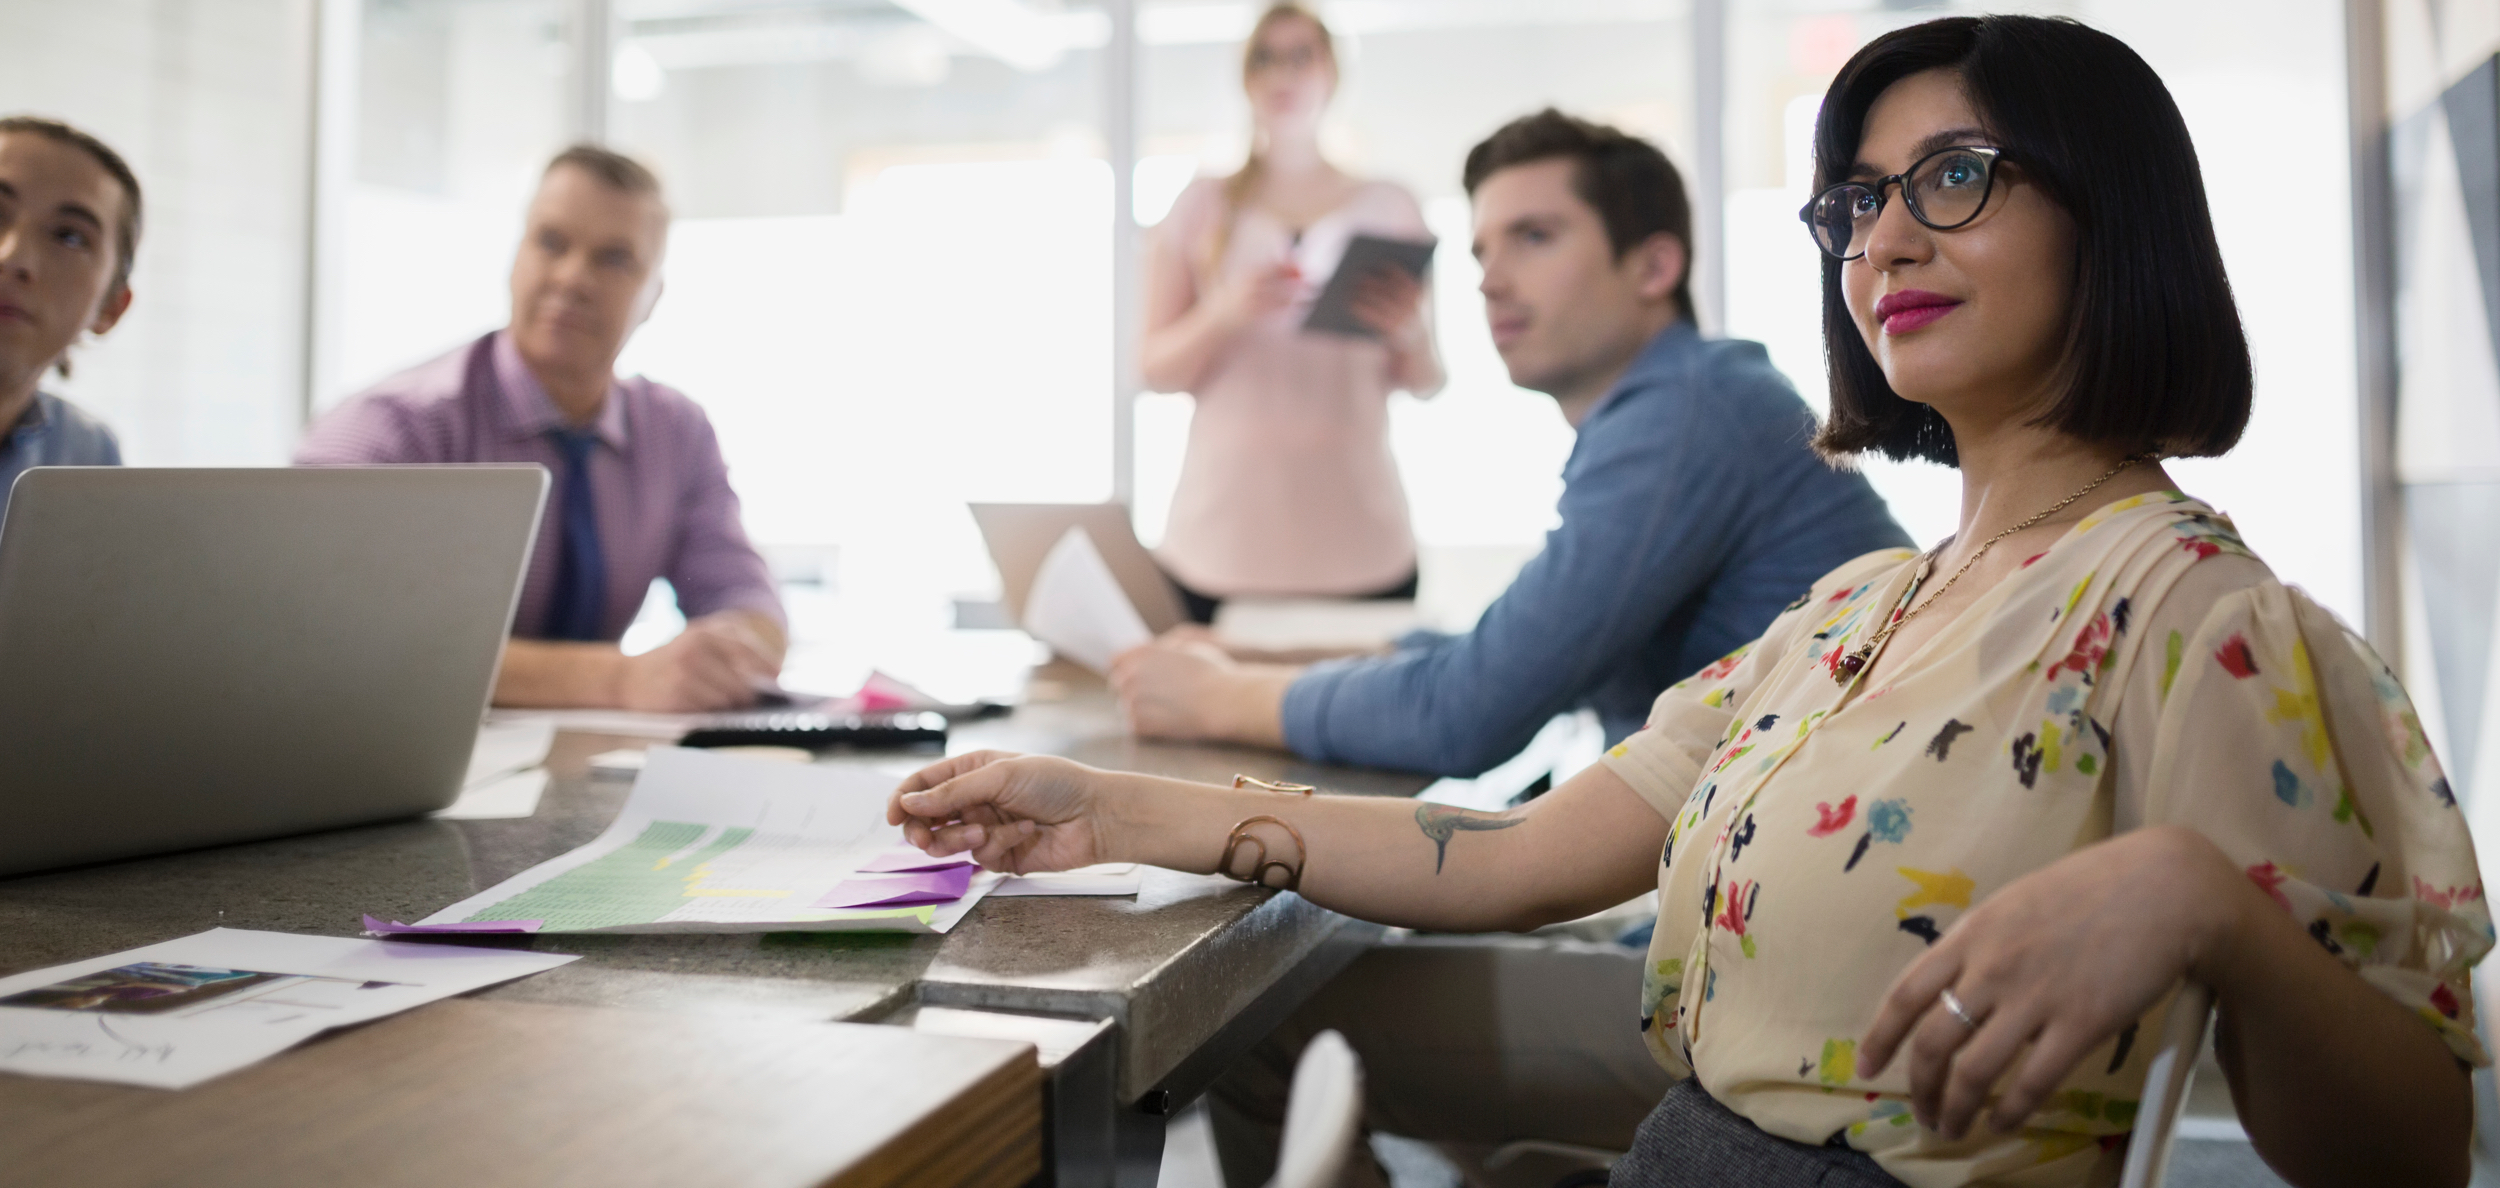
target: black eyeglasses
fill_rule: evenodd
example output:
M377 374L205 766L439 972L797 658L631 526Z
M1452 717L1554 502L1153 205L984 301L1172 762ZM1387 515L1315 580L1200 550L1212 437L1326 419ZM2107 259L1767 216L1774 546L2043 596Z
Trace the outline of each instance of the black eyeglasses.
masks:
M1911 214L1922 226L1945 232L1967 225L1979 215L1991 194L1996 166L2006 157L2003 150L1991 147L1958 146L1943 149L1919 159L1905 172L1866 182L1845 182L1825 189L1798 212L1822 252L1845 261L1861 256L1887 201L1886 190L1898 182Z

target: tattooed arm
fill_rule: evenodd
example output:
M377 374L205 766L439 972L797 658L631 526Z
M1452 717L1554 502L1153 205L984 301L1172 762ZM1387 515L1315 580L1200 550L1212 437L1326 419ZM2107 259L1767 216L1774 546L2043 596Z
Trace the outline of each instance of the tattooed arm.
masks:
M914 844L935 855L968 852L993 870L1053 870L1106 861L1136 861L1183 871L1213 872L1235 824L1262 815L1288 822L1310 846L1302 856L1285 830L1268 824L1252 830L1272 858L1301 861L1301 894L1326 907L1380 923L1456 932L1530 929L1614 906L1654 886L1667 822L1614 773L1599 764L1522 808L1492 815L1393 798L1285 795L1257 789L1227 789L1143 775L1100 771L1062 759L986 752L950 758L909 778L894 797L888 813ZM1233 873L1247 874L1248 860L1240 859Z

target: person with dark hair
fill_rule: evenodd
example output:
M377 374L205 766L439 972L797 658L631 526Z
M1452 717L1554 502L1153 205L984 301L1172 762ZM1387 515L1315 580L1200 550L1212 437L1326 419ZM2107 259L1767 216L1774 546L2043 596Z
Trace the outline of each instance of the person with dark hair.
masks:
M1397 389L1428 398L1445 382L1422 284L1393 267L1365 276L1352 312L1369 336L1303 330L1315 298L1357 234L1412 241L1430 238L1413 195L1392 182L1351 176L1326 159L1319 144L1321 120L1340 80L1334 40L1319 16L1303 4L1271 3L1256 21L1243 48L1241 80L1253 120L1251 151L1243 166L1228 177L1199 179L1181 193L1148 242L1140 376L1153 390L1190 393L1195 411L1159 557L1194 622L1210 622L1223 599L1243 596L1414 597L1417 558L1404 491L1388 447L1388 396Z
M2469 969L2493 946L2492 923L2466 825L2399 681L2360 639L2252 556L2227 519L2174 486L2161 459L2228 449L2251 407L2251 372L2186 125L2158 76L2120 41L2069 20L1995 16L1931 21L1882 35L1844 65L1822 104L1805 230L1822 249L1835 407L1824 446L1950 460L1966 493L1958 532L1929 552L1881 551L1832 570L1756 639L1659 696L1646 726L1590 770L1523 808L1491 815L1388 800L1211 787L994 752L954 757L904 781L888 812L922 848L1020 872L1126 860L1258 880L1364 919L1441 932L1534 928L1657 888L1661 906L1639 997L1620 1008L1674 1082L1610 1171L1614 1187L2116 1184L2175 988L2190 980L2212 991L2219 1056L2253 1149L2293 1184L2463 1186L2470 1176L2471 1067L2490 1063L2476 1033ZM1410 1045L1364 1056L1422 1064L1474 1041L1448 1002L1502 993L1412 985Z
M1694 326L1687 287L1691 214L1681 178L1662 152L1642 139L1549 109L1511 121L1469 152L1462 177L1475 208L1475 247L1493 340L1515 384L1552 395L1579 438L1562 474L1561 525L1469 633L1409 635L1390 654L1343 657L1301 668L1228 653L1212 638L1186 629L1117 658L1111 678L1138 733L1281 746L1314 759L1472 777L1517 754L1555 714L1593 707L1611 745L1641 726L1653 697L1669 683L1757 634L1797 592L1846 558L1909 542L1862 476L1829 467L1808 448L1813 416L1757 343L1705 339Z
M669 217L658 180L640 163L605 148L579 144L552 158L530 207L511 275L509 326L387 380L335 407L310 428L295 457L297 465L538 463L554 480L493 697L499 705L694 711L750 705L773 686L786 646L785 617L767 566L746 536L714 431L700 407L673 388L614 375L615 360L659 299ZM688 621L681 635L652 651L626 657L616 645L657 578L667 578Z
M77 405L40 389L47 371L70 375L69 353L83 336L108 334L131 307L130 279L142 221L141 192L135 174L114 150L90 134L58 121L32 116L0 117L0 514L4 514L11 486L23 471L36 466L121 465L119 442L110 428Z

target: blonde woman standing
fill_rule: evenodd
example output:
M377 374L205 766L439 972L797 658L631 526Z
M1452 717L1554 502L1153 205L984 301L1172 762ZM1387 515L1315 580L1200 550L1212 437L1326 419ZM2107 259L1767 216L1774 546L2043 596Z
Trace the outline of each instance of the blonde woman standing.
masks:
M1305 332L1300 325L1349 242L1358 234L1413 240L1428 237L1416 199L1396 184L1351 176L1325 160L1319 145L1319 123L1339 80L1333 40L1318 16L1295 4L1278 4L1262 14L1244 50L1243 79L1254 122L1253 152L1230 178L1202 179L1185 190L1150 242L1141 372L1149 388L1193 394L1196 413L1160 559L1180 586L1193 619L1209 622L1222 599L1242 595L1411 597L1417 561L1405 498L1387 443L1386 396L1397 389L1428 397L1444 383L1420 283L1392 269L1366 277L1354 311L1376 338Z

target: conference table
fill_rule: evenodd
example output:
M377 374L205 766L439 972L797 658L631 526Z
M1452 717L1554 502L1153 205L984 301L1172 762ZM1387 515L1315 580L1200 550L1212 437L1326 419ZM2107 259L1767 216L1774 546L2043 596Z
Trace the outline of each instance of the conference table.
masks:
M375 1117L406 1120L385 1148L413 1182L1012 1183L1152 1185L1168 1117L1378 936L1378 930L1280 892L1148 867L1136 896L985 899L946 936L840 933L536 937L469 941L581 955L562 967L326 1039L183 1093L0 1076L0 1152L44 1143L85 1162L91 1183L154 1182L156 1164L114 1159L173 1135L211 1136L235 1182L320 1180L346 1133L371 1134ZM0 976L223 927L355 936L360 914L413 921L593 839L623 806L631 781L594 770L591 758L651 740L567 731L556 736L549 789L531 818L405 821L0 880ZM1126 734L1108 690L1088 672L1054 664L1037 670L1012 714L957 726L949 751L991 748L1057 754L1095 765L1222 783L1239 774L1360 794L1411 796L1428 782L1418 775L1312 765L1273 751L1140 741ZM473 1047L470 1060L425 1057L387 1091L354 1070ZM617 1095L640 1083L686 1109L618 1111ZM549 1176L543 1145L559 1134L581 1175ZM684 1175L686 1158L707 1159L711 1174ZM795 1069L780 1049L819 1053ZM685 1079L715 1087L689 1098ZM724 1109L747 1120L723 1129Z

